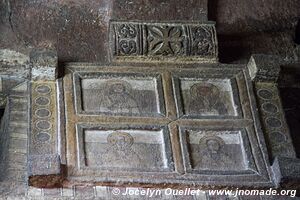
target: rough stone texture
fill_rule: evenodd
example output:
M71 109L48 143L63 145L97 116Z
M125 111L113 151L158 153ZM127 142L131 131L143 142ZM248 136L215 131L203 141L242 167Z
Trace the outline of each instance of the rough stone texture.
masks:
M30 54L30 61L32 65L31 70L31 79L35 81L40 80L51 80L53 81L57 79L58 71L57 67L58 63L58 59L55 51L44 50L38 49L37 50L33 50Z
M208 0L180 0L182 1L174 0L141 0L137 1L129 0L113 0L112 15L112 20L138 20L145 21L154 20L161 21L159 20L165 21L188 20L194 21L194 20L198 21L207 20L207 16L208 8L207 4Z
M1 154L0 176L1 174L0 189L0 198L4 199L4 197L8 195L12 198L19 195L24 198L26 191L27 171L26 167L27 163L27 143L28 117L27 113L28 103L27 83L25 82L21 85L24 85L23 89L20 89L19 86L12 88L5 111L4 118L0 121L2 121L1 128L1 144L0 148Z
M252 55L248 63L249 74L250 74L252 80L260 82L277 82L277 81L279 77L280 69L280 65L281 61L280 57L273 56L271 55L256 54Z
M300 184L299 186L300 179L300 175L299 171L300 167L300 159L294 159L283 157L277 157L274 162L273 167L272 165L273 171L275 175L275 180L276 184L277 184L283 188L292 188L292 187L298 190L300 189Z
M19 64L21 65L25 65L29 63L29 57L25 55L18 52L7 49L0 49L0 61L1 63L5 63L13 65Z
M294 29L299 18L300 12L300 2L297 0L289 0L285 1L275 0L267 0L263 1L257 0L247 1L223 0L219 0L216 4L215 14L218 27L218 33L226 35L236 35L254 33L258 33L272 31L285 31L289 29Z
M28 56L15 51L10 50L6 49L1 49L0 52L0 74L5 76L14 77L20 78L20 77L24 78L28 78L30 75L29 73L30 69L29 58Z
M265 54L281 56L286 61L298 59L298 55L296 50L297 46L295 44L294 37L295 33L294 30L288 30L284 32L261 32L253 34L247 35L218 35L219 47L219 54L220 62L231 63L229 62L240 63L247 63L252 54Z
M207 7L203 5L205 1L150 1L146 0L137 2L129 0L93 0L88 2L79 0L57 0L53 1L29 0L6 0L0 2L0 28L1 32L0 41L1 46L26 52L33 47L43 48L47 47L56 48L61 62L68 61L93 61L108 62L107 44L108 40L108 23L109 19L120 20L172 20L176 21L185 20L197 21L202 19ZM208 18L217 22L217 29L219 37L220 51L221 51L220 60L224 62L232 62L244 58L239 62L246 62L252 53L272 53L281 54L285 57L291 57L295 39L295 29L300 13L300 2L296 0L279 1L267 0L263 1L257 0L238 1L232 0L210 0L208 4Z
M1 29L4 33L1 37L1 46L11 47L16 45L16 48L20 48L28 52L27 48L35 47L46 48L53 48L57 49L60 59L64 61L101 61L106 60L107 55L106 48L108 40L104 38L108 38L107 31L110 12L111 1L105 0L95 0L86 2L84 1L39 1L31 0L17 1L2 1L0 4L3 11L1 14L2 20ZM21 45L11 44L9 43L14 42Z

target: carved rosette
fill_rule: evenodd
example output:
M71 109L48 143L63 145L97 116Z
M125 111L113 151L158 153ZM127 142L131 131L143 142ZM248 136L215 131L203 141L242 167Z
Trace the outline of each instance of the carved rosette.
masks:
M172 55L174 56L187 54L186 53L186 48L184 48L186 45L186 35L183 30L183 26L151 26L151 25L146 27L147 31L147 38L145 38L147 41L147 49L148 55L156 56L157 55L167 56Z
M112 30L111 35L113 39L112 42L112 55L117 59L140 59L161 60L165 59L172 60L176 60L180 59L186 61L200 60L202 61L213 62L217 61L217 44L216 33L214 24L196 24L174 23L156 23L116 22L111 23Z
M132 55L138 55L140 51L139 42L140 39L139 34L140 30L138 25L134 24L118 24L114 27L115 35L115 55L125 56Z
M192 55L213 56L216 54L215 49L215 44L213 40L215 33L214 29L204 26L200 26L202 27L190 27L191 35L191 53Z

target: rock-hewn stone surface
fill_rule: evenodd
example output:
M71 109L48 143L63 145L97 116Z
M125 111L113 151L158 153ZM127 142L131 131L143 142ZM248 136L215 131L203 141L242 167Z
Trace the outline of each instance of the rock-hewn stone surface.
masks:
M93 61L108 62L108 20L115 20L172 20L176 21L185 20L197 21L203 19L207 10L204 1L180 1L176 0L168 1L153 1L145 0L136 2L131 0L93 0L89 1L75 0L26 0L22 1L16 0L5 0L0 2L0 46L24 51L32 47L49 47L57 49L60 61ZM249 57L251 53L275 53L290 57L295 37L295 29L300 13L300 2L296 0L279 1L267 0L263 1L257 0L238 1L230 0L210 0L208 4L208 18L217 22L217 28L221 54L220 61L230 62Z
M252 33L272 31L272 32L281 30L283 31L294 28L296 24L299 17L300 11L300 2L297 0L289 0L285 1L275 0L267 0L263 1L259 0L248 0L244 1L226 0L218 0L217 3L216 15L216 19L218 26L218 30L220 34L238 34L238 35L242 33L247 34Z
M91 0L87 1L81 0L1 0L0 5L0 48L6 50L0 51L1 81L9 77L16 76L21 79L4 80L1 85L1 92L11 94L8 98L4 96L7 101L4 117L8 123L2 123L0 139L0 199L128 199L132 197L120 197L113 196L111 187L92 186L88 185L82 186L75 185L70 188L57 188L49 189L29 187L27 178L28 142L31 136L28 131L28 96L27 83L22 79L30 77L29 53L32 49L39 48L56 49L58 53L59 62L77 61L98 62L104 63L110 62L109 51L109 20L117 21L162 22L179 22L183 21L192 22L199 21L204 22L208 19L216 22L219 45L219 57L221 62L232 63L246 63L252 54L269 54L280 55L283 61L287 62L300 60L300 0L246 0L242 1L230 0ZM284 86L280 93L288 99L283 101L295 146L299 140L295 130L298 130L299 118L296 114L299 108L290 105L299 103L297 93L299 89L295 75L293 85L288 91ZM281 176L295 177L300 174L289 170L300 164L298 162L290 168L275 171ZM187 197L183 199L217 199L204 194L198 197ZM160 199L182 199L181 197L167 196ZM273 169L284 164L279 163L273 165ZM296 147L296 153L299 158L300 149ZM173 112L168 112L168 116L174 114ZM285 197L278 197L278 199L288 199ZM270 199L263 197L258 197L262 199Z

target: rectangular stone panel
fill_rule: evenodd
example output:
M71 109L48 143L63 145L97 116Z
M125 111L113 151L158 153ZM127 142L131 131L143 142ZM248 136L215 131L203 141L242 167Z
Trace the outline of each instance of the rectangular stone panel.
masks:
M231 118L238 117L241 113L239 102L237 87L235 79L223 77L207 77L183 75L173 77L173 85L178 113L179 116L183 116L185 118Z
M254 162L250 150L249 142L247 138L246 130L242 129L224 130L192 128L185 127L181 129L180 137L183 154L184 163L186 171L191 173L206 174L227 174L252 173L256 171Z
M78 139L78 148L80 169L101 170L128 171L139 171L143 172L158 171L169 171L173 169L173 165L170 144L170 140L168 131L166 127L152 127L152 128L140 126L141 127L132 127L128 128L124 127L116 127L114 128L103 125L94 127L90 126L78 125L78 131L77 135Z
M87 74L82 73L75 76L76 86L76 92L77 112L82 114L97 115L112 115L157 116L163 116L165 112L162 88L161 79L160 75L156 74L152 75L138 74L99 73Z
M111 56L117 60L130 61L130 60L141 61L161 61L159 60L175 61L179 60L186 61L217 62L217 44L216 33L214 24L210 23L202 24L204 23L150 23L128 22L111 22Z

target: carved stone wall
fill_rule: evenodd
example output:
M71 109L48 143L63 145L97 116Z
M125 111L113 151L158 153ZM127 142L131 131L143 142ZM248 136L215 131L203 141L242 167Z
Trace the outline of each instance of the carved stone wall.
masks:
M0 130L0 199L133 199L130 195L120 195L126 188L137 190L155 188L159 190L197 188L200 194L183 196L156 194L155 199L269 199L274 197L210 195L203 190L231 188L263 189L268 188L285 189L300 189L300 160L295 149L295 137L291 134L285 118L277 83L283 65L299 62L299 46L293 42L298 12L298 2L293 0L285 2L254 1L248 2L193 0L148 1L112 0L71 1L67 0L53 1L19 1L12 0L0 2L0 45L25 52L28 56L6 49L0 51L0 108L4 109ZM239 10L229 15L226 8L218 6L226 3ZM219 56L221 61L241 63L249 60L248 64L219 64ZM279 8L285 14L274 15L272 8ZM248 58L252 52L272 53L276 55L255 54ZM96 64L80 63L76 61L101 62ZM262 8L270 8L260 12L251 12Z
M92 0L85 2L79 0L41 1L29 0L23 1L13 0L0 2L0 24L1 28L0 43L1 48L10 48L28 54L28 47L57 49L60 60L64 62L76 61L85 62L108 62L108 33L110 20L123 20L128 21L132 20L149 21L206 21L207 17L217 23L222 62L247 62L252 53L283 54L283 57L293 57L295 30L300 12L298 0L279 1L267 0L247 0L243 1L229 0L170 0L166 1L154 0L142 0L138 1L126 0Z

